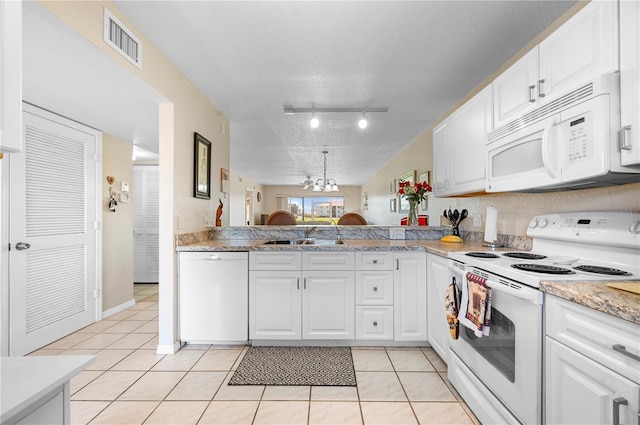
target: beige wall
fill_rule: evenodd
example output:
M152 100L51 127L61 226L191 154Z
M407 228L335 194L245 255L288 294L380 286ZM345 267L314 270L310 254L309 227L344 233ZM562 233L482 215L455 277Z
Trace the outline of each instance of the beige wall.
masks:
M133 178L132 143L118 139L107 134L103 134L103 141L102 212L103 216L102 237L103 242L102 275L102 306L103 312L130 301L134 298L133 275L133 202L126 203L120 202L121 182L128 182L130 188L129 195L133 192ZM116 213L109 210L108 206L110 186L116 193L115 199L118 203ZM116 179L113 185L108 185L107 176L112 176Z

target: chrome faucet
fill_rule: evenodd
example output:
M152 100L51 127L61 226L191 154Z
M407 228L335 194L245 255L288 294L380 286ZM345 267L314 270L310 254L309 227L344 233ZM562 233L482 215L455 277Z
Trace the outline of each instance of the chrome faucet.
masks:
M304 232L305 236L305 239L308 239L311 233L312 233L317 230L317 226L313 226L310 228L305 228Z
M339 241L341 240L341 236L339 228L337 223L335 219L333 219L332 218L331 223L335 226L337 234L337 239L335 239Z

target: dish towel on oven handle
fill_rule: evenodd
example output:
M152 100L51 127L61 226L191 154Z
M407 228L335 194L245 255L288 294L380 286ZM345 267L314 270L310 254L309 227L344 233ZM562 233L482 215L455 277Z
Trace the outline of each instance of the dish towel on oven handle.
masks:
M486 284L486 279L471 272L467 272L463 279L462 290L461 308L458 317L460 324L474 331L476 337L489 336L491 320L491 290Z
M459 333L459 320L458 322L459 308L456 284L456 278L452 276L452 282L447 288L445 292L445 309L447 322L449 326L450 334L453 340L458 339Z

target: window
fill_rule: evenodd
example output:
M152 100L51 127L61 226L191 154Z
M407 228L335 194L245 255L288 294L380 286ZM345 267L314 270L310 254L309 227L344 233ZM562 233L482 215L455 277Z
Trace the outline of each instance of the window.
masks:
M336 220L342 216L344 212L344 197L312 196L308 197L287 197L287 210L295 216L298 224L330 225L332 220Z

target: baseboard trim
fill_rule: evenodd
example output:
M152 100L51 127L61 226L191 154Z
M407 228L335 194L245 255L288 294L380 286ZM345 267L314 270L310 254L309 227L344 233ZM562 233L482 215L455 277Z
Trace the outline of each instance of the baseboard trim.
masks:
M179 351L181 347L181 341L176 341L175 343L171 345L165 344L158 344L156 352L158 354L172 355Z
M135 299L132 299L128 301L110 309L106 310L102 312L102 320L103 320L120 312L135 305L136 303Z

